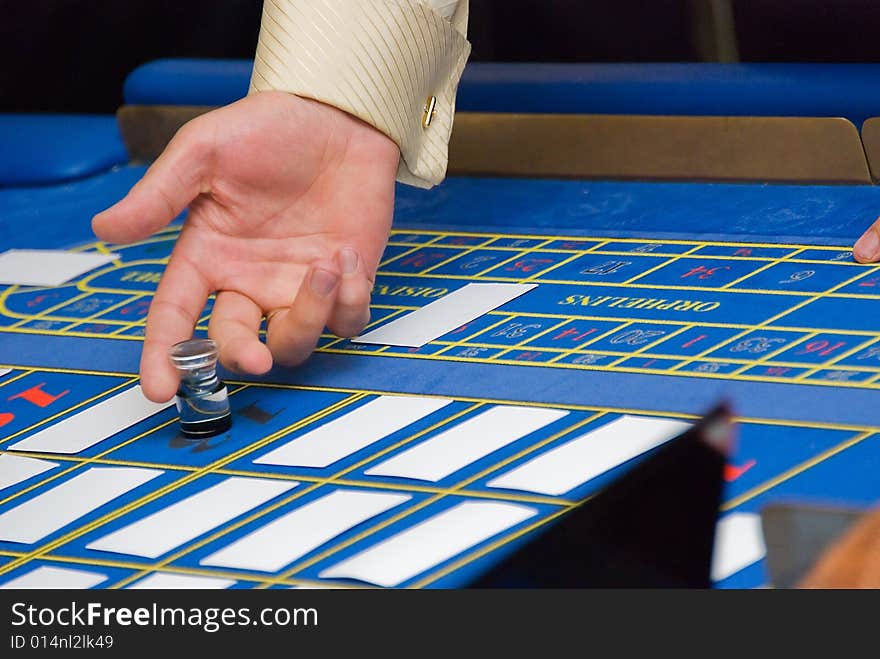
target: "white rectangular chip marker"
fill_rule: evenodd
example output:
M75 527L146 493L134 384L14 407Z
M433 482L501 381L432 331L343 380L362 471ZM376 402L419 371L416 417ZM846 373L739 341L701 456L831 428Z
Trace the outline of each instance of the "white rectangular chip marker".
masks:
M352 342L412 347L420 347L437 338L481 316L537 287L537 284L471 283L423 307L352 340Z
M623 416L615 420L563 444L539 454L534 458L488 482L487 487L521 490L556 496L561 495L584 483L673 438L691 427L689 423L667 419L629 416Z
M156 558L241 515L248 511L297 486L298 482L258 478L231 477L157 511L88 544L87 549L112 552L149 558Z
M108 577L103 574L81 570L54 567L50 566L41 566L0 585L0 589L89 589L105 581Z
M763 558L766 552L760 516L753 513L731 513L721 518L717 523L711 570L712 581L720 581L730 576Z
M15 450L45 453L76 454L175 404L173 400L159 404L150 401L144 396L140 385L135 386L108 398L52 425L14 444L10 448Z
M58 463L34 458L9 454L2 454L0 457L0 490L17 484L51 469L59 465Z
M0 540L23 543L34 543L120 496L161 475L164 471L155 469L120 467L91 467L78 475L35 496L0 514Z
M254 464L262 464L319 468L328 466L408 426L453 402L449 399L408 396L381 396L309 431L261 457L254 460Z
M349 558L324 570L318 575L322 578L351 578L386 587L396 586L483 541L537 514L534 508L510 503L465 501L380 542Z
M339 489L333 492L299 507L271 521L201 560L200 565L275 572L326 542L357 525L410 499L409 495L380 492Z
M566 411L544 408L513 406L495 406L443 431L435 436L367 470L365 474L401 477L436 482L499 449L566 416Z
M110 254L91 252L69 252L60 250L10 249L0 254L0 284L31 286L58 286L80 275L107 264L118 258L118 254Z

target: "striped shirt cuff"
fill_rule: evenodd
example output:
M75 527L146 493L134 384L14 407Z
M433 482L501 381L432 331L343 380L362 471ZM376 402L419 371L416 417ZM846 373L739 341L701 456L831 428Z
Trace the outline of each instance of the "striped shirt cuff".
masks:
M444 180L448 159L448 144L452 129L457 87L471 49L466 37L466 0L451 22L417 0L265 0L261 27L249 93L271 90L285 91L329 104L360 118L390 137L401 148L398 181L426 189ZM433 96L436 100L430 122L425 126L426 107Z

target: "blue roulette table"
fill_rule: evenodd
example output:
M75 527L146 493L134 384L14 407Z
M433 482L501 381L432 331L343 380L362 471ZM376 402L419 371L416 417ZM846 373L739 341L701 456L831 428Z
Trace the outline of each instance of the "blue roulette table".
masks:
M329 576L335 567L465 504L506 504L524 512L502 528L389 585L410 588L456 587L640 462L636 455L559 493L500 487L504 475L582 435L629 416L692 423L722 399L736 414L738 442L726 466L719 518L755 519L766 505L793 500L865 508L877 502L880 443L880 266L855 263L850 245L880 212L880 189L874 184L866 140L863 180L763 180L743 174L738 180L639 180L619 176L459 175L456 171L433 191L398 187L394 224L373 291L371 327L378 327L472 282L534 283L538 288L418 349L360 344L325 334L306 365L254 377L226 374L234 416L233 430L207 441L183 441L178 433L174 408L164 409L74 454L31 452L11 446L135 386L146 312L183 220L135 245L109 245L93 239L89 217L121 197L145 172L126 152L112 116L75 123L63 117L0 116L4 139L26 144L0 153L0 234L6 247L47 247L116 254L113 262L58 287L4 286L0 296L0 406L0 453L49 461L51 467L0 492L0 516L95 467L154 470L155 477L30 543L0 541L0 585L44 566L87 573L96 587L127 587L156 574L203 578L231 588L359 587L389 584ZM880 112L873 67L841 67L835 79L837 102L820 92L831 71L820 67L538 67L472 66L458 100L463 112L609 115L833 117L858 129ZM298 508L338 491L399 494L400 502L269 569L216 567L207 558ZM273 479L291 488L150 559L95 549L94 541L230 478ZM497 406L526 406L559 412L557 419L432 481L376 474L376 465ZM449 404L326 466L280 466L258 461L267 453L386 395L449 400ZM232 101L247 89L245 63L157 62L133 73L126 86L127 105L209 106ZM719 589L770 585L762 552L715 576ZM21 148L47 152L21 167ZM210 302L195 330L206 336Z

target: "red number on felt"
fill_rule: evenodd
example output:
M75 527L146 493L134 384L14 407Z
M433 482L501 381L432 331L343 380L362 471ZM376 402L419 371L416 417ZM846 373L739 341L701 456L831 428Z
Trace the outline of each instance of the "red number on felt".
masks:
M528 258L523 260L517 261L505 267L505 271L510 271L533 272L541 265L553 264L553 259L532 258Z
M703 334L681 345L683 346L681 347L688 348L700 341L708 337L706 336L708 335Z
M799 351L796 354L802 355L815 353L821 356L828 356L840 348L845 346L846 342L838 342L832 345L827 340L820 340L808 343Z

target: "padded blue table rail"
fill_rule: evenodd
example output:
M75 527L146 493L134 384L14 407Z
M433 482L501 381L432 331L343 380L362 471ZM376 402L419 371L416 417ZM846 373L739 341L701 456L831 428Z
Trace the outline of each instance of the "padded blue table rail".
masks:
M114 166L127 162L128 156L117 127L115 117L111 115L55 115L0 114L0 187L41 185L82 178L106 171Z
M757 116L843 116L858 125L871 116L880 115L880 64L714 64L692 63L647 64L535 64L470 62L459 86L457 105L459 111L554 113ZM125 82L124 101L130 104L220 105L232 102L246 95L253 63L243 60L160 59L135 69Z

